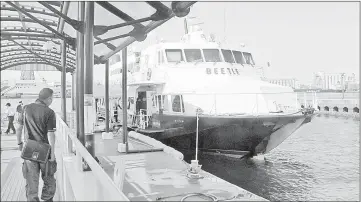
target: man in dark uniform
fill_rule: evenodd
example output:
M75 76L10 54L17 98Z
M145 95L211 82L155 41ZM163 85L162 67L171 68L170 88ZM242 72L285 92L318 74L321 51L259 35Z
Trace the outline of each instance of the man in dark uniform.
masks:
M17 117L16 115L17 119L18 124L19 123L23 120L21 120L22 116L20 115L22 115L23 107L23 102L21 101L19 101L19 103L16 109Z
M42 141L45 143L50 144L51 150L48 163L46 164L28 160L24 160L23 167L23 175L26 181L26 196L28 201L39 201L38 190L40 169L44 183L42 191L41 199L45 201L53 201L56 189L56 179L53 177L57 169L57 164L55 158L55 140L56 120L56 116L53 110L49 108L53 100L53 90L49 88L45 88L40 91L38 99L34 103L24 106L21 120L19 127L24 127L24 137L25 141L28 139L35 140L34 135L40 136ZM22 150L21 131L17 133L19 149Z

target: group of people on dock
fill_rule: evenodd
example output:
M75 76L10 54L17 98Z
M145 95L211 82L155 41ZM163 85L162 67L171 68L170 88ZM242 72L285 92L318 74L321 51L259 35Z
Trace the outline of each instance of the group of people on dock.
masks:
M21 118L21 114L23 109L23 102L21 101L19 101L19 103L15 110L11 105L11 103L6 103L5 108L5 118L4 116L2 120L3 122L6 118L8 121L8 126L6 131L5 132L5 133L7 136L10 132L11 129L14 132L11 134L16 134L16 131L14 123L15 121L19 122L19 118ZM1 132L2 134L2 131Z

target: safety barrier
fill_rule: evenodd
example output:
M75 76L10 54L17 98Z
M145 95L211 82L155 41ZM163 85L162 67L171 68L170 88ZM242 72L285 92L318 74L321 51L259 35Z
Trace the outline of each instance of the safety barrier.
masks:
M57 181L60 193L59 193L61 201L83 201L87 200L94 201L129 201L122 191L120 185L117 186L114 182L91 155L77 138L73 130L69 128L67 124L66 124L57 113L57 130L56 135L57 139L56 144L56 157L58 164ZM91 171L82 172L82 159L83 158L91 169ZM72 154L73 146L75 147L76 155Z

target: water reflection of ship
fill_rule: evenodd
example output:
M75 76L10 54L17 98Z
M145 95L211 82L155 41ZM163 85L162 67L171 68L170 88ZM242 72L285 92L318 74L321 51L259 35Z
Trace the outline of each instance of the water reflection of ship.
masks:
M184 36L180 42L174 43L162 41L145 49L140 53L129 55L128 66L130 67L128 73L128 124L138 131L180 148L194 148L195 138L194 134L198 129L200 133L200 147L206 151L222 150L246 151L254 155L258 153L267 153L279 145L295 131L304 124L310 122L313 115L298 108L297 95L290 87L285 87L262 81L258 72L259 67L255 63L251 53L242 46L240 50L227 48L220 44L207 39L200 27L194 27ZM122 74L122 64L120 56L115 56L117 61L112 64L110 70L110 78L114 88L120 90ZM121 92L109 93L113 99L119 102ZM199 125L196 124L197 110L199 113Z

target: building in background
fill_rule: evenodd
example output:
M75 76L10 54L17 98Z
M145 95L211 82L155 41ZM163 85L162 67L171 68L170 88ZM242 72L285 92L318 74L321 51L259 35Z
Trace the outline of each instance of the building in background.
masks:
M266 79L266 81L270 82L270 83L279 85L283 86L287 86L292 88L294 89L298 89L300 88L300 84L298 80L294 78L288 79L268 79L270 78Z
M345 73L335 73L315 72L317 73L313 73L313 77L312 88L320 89L325 90L347 90L349 85L353 86L357 84L358 82L356 81L356 77L355 73L348 75Z

